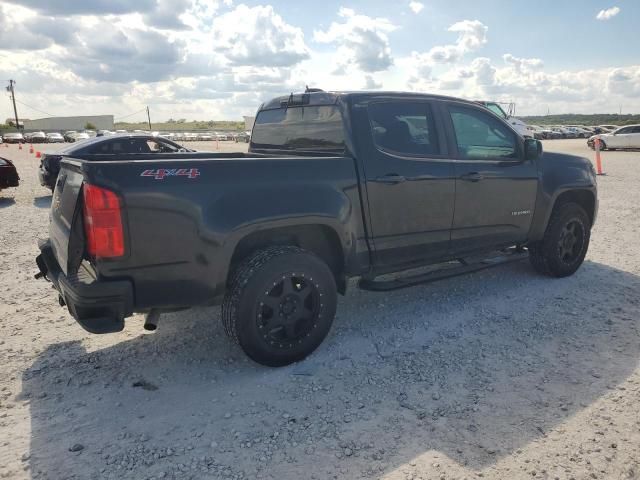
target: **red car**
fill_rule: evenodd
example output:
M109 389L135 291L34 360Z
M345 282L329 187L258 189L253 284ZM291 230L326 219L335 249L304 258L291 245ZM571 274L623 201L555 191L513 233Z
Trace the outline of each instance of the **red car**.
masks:
M5 188L16 187L19 185L19 177L17 171L15 167L11 161L5 158L0 157L0 191Z

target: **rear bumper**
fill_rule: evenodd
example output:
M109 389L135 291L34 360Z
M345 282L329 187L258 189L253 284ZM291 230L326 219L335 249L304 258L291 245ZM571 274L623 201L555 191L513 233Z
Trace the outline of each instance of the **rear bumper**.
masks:
M75 275L66 276L62 271L54 255L49 241L40 241L39 246L41 253L36 259L39 270L53 285L71 314L82 327L89 332L98 334L118 332L124 328L124 319L133 313L133 290L132 283L126 280L110 281L102 281L94 279L84 270Z
M4 172L0 171L0 189L16 187L20 186L19 185L19 177L15 171L10 171Z

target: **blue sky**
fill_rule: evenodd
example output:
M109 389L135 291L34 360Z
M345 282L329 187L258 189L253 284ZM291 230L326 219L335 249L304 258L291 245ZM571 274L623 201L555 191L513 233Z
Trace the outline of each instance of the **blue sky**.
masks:
M329 89L408 90L516 102L519 114L614 112L638 113L640 109L640 59L636 29L640 21L640 2L633 0L596 1L418 0L374 1L292 1L240 2L229 0L89 0L0 0L0 79L16 79L22 115L29 118L73 114L113 114L118 118L143 120L142 109L149 104L155 118L235 119L252 114L261 102L276 95L302 89L307 84ZM0 103L0 119L11 116L9 99Z

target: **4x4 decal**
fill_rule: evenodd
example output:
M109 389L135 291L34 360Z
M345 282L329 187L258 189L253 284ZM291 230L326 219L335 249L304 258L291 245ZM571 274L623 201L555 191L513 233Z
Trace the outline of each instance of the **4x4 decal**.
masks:
M188 169L153 169L145 170L139 175L142 177L152 177L156 180L162 180L166 177L175 176L185 176L191 179L197 178L200 174L199 169L195 168Z

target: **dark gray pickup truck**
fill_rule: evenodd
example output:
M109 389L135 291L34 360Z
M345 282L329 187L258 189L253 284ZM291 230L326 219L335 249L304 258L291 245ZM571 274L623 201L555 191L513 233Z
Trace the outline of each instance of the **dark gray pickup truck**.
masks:
M320 91L279 97L259 107L248 154L191 154L171 160L167 155L142 154L91 160L63 159L52 202L49 238L40 242L39 275L48 278L59 293L59 300L86 330L96 333L118 332L134 312L147 313L146 327L154 330L160 313L220 303L225 331L254 361L271 366L285 365L309 355L326 337L336 312L337 292L344 293L349 277L360 277L359 286L371 290L389 290L473 271L528 256L535 270L557 278L573 274L584 260L597 210L596 175L588 159L544 152L538 140L520 138L508 124L478 104L454 98L408 93L329 93Z

